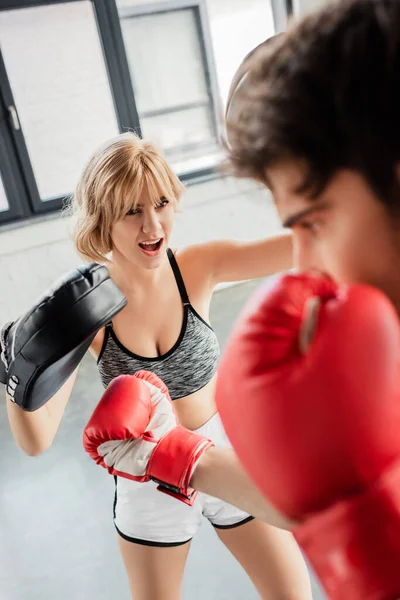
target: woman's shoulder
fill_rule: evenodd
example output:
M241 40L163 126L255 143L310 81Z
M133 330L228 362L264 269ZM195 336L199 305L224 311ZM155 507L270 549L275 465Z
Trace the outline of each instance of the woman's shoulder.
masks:
M178 249L174 248L173 251L179 265L190 265L191 270L197 270L198 274L203 273L208 278L213 278L214 274L222 255L224 254L226 245L230 242L226 240L212 240L203 243L195 244Z
M201 272L207 269L207 262L206 258L207 252L207 244L192 244L184 247L172 248L171 249L180 268L185 269L187 266L192 271Z
M173 252L184 280L188 287L197 289L202 288L209 288L212 280L212 273L213 257L208 243L200 243L178 248L171 248Z
M206 264L213 258L215 254L215 241L208 242L193 244L187 246L175 248L171 248L172 251L177 260L182 261L198 262L200 266Z

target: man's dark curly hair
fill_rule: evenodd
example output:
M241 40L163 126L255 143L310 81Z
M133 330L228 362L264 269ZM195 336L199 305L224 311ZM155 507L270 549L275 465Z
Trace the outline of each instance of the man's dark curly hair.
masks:
M400 160L400 0L336 0L298 22L292 23L287 32L260 46L243 64L235 79L239 85L233 86L226 121L228 158L235 175L254 178L268 185L266 168L284 159L301 160L306 167L304 181L300 191L317 198L337 171L344 168L354 170L363 176L375 193L389 208L400 209L400 187L396 169Z

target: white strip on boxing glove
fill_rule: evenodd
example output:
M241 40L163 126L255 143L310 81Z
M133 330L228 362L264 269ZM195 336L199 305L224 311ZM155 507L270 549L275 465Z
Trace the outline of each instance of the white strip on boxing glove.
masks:
M84 431L83 442L85 449L94 460L108 470L111 474L142 482L153 480L160 484L158 490L176 497L187 504L193 504L197 493L189 487L189 482L194 469L202 453L214 444L210 440L187 430L177 424L171 401L165 384L153 373L141 371L132 376L123 374L112 381L103 395Z

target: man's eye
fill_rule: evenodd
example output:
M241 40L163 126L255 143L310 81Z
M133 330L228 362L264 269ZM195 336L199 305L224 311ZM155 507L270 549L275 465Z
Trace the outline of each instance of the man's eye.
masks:
M303 221L300 225L302 229L305 229L311 231L312 233L316 233L318 232L320 228L320 224L318 222L314 221Z

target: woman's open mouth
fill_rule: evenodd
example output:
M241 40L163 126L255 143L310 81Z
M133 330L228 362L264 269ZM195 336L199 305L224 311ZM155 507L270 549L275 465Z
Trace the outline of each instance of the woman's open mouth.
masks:
M158 239L146 241L147 242L140 242L139 244L140 249L141 247L142 252L148 256L155 256L159 253L163 243L163 238L158 238Z

